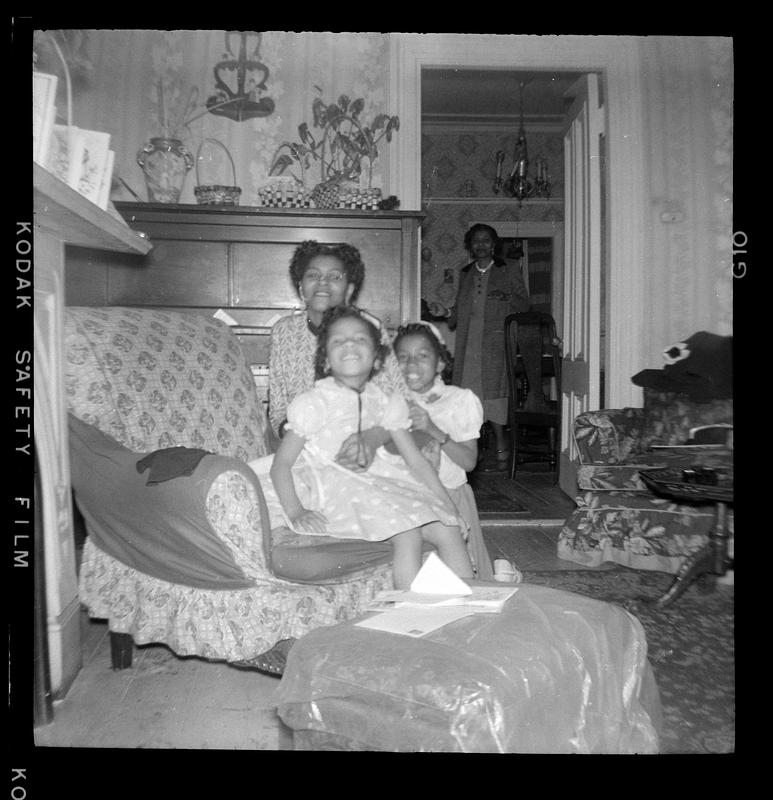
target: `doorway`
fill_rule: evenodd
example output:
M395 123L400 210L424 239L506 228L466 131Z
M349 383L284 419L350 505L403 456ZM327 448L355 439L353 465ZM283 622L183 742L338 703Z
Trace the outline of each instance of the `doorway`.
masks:
M530 70L537 71L596 72L602 77L607 120L606 157L612 168L605 171L606 193L608 200L604 243L608 268L605 278L607 297L605 363L605 400L609 407L636 406L640 398L630 379L631 365L640 363L640 342L629 333L642 327L644 320L641 302L646 272L643 220L648 209L645 175L645 138L639 134L644 130L642 76L637 38L630 36L601 36L565 35L543 36L472 34L392 34L393 59L389 90L389 107L395 109L401 120L400 137L396 137L389 165L389 184L399 191L402 208L422 209L421 149L423 129L422 112L422 72L426 69Z
M469 70L426 70L422 72L422 201L427 211L433 201L445 209L441 219L465 230L476 221L490 224L504 241L503 255L519 267L532 297L534 310L546 310L557 322L558 337L567 336L566 358L571 387L561 433L562 470L572 474L561 486L571 493L574 482L574 456L570 417L584 410L601 407L597 379L604 366L594 355L602 351L598 325L604 293L598 284L601 228L596 205L588 204L589 197L599 197L599 149L580 145L589 138L603 133L603 105L598 74ZM518 131L510 179L515 173L535 180L525 156L542 172L546 164L552 191L515 198L499 196L506 139ZM522 222L538 226L548 217L552 228L566 228L572 250L566 253L570 291L566 293L562 259L553 264L553 238L526 237L519 229ZM502 101L508 85L518 88L517 129L508 115L513 107ZM428 214L430 232L446 250L454 237L446 230L440 238L434 229L434 218ZM524 86L530 85L528 118L524 112ZM585 116L577 123L578 109L585 109ZM452 202L462 203L449 214ZM477 114L478 128L470 123ZM498 122L501 130L490 128ZM494 107L504 109L499 116Z

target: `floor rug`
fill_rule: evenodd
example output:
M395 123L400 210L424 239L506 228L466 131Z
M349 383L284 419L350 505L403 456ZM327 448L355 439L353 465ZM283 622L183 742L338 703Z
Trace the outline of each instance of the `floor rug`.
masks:
M663 715L663 728L661 732L661 752L674 754L697 753L727 753L735 751L735 664L734 641L734 590L732 586L720 586L706 594L695 582L669 608L659 609L637 602L638 598L654 599L662 595L674 580L672 575L617 568L602 571L524 571L524 582L548 586L620 605L638 617L646 632L649 658L660 693Z
M482 518L494 519L507 518L515 514L528 514L528 509L515 499L500 491L484 478L479 478L472 473L468 478L474 494L478 511Z

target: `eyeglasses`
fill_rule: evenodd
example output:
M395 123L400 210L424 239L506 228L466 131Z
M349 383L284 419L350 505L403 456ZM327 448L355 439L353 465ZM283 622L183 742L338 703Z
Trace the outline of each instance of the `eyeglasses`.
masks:
M338 284L347 280L347 276L345 273L335 270L323 274L316 270L307 270L303 276L303 280L317 283L322 282L333 284Z

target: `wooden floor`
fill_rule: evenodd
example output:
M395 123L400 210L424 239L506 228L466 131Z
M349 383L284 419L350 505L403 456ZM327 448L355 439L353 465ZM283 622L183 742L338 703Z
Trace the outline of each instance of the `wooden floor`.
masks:
M292 750L291 734L274 712L272 697L279 678L194 658L177 658L164 645L135 646L133 666L125 671L111 670L107 622L91 620L82 612L82 669L65 697L54 702L54 722L34 729L35 744L42 748L140 748L278 750ZM493 558L512 556L520 569L541 570L580 568L555 556L559 526L575 506L554 484L554 475L543 471L529 472L522 470L513 482L502 473L487 473L483 479L505 492L512 492L528 509L513 520L486 520L485 510L480 510L483 529Z
M517 514L500 524L510 524L535 525L539 520L551 524L561 524L572 512L577 505L557 486L554 473L543 470L535 471L520 469L512 480L504 472L476 472L471 479L472 483L484 482L504 495L513 497L525 507L525 512ZM480 519L493 524L502 517L498 514L489 514L485 504L478 502Z
M274 712L272 697L279 679L254 671L244 671L223 663L208 662L197 658L178 658L163 645L135 647L132 667L119 671L111 670L109 637L106 621L90 621L84 610L82 614L82 669L63 700L54 702L54 722L34 729L34 740L37 747L259 750L292 750L291 734Z

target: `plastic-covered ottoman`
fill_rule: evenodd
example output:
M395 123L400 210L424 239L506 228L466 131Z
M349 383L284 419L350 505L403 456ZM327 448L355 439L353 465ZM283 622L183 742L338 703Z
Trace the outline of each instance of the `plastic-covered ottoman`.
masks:
M522 585L500 613L476 614L456 621L419 639L358 627L353 622L317 629L299 639L290 651L276 698L278 715L293 732L296 750L347 750L530 753L658 753L661 712L659 694L649 662L645 634L638 619L620 607L567 592L534 585Z

